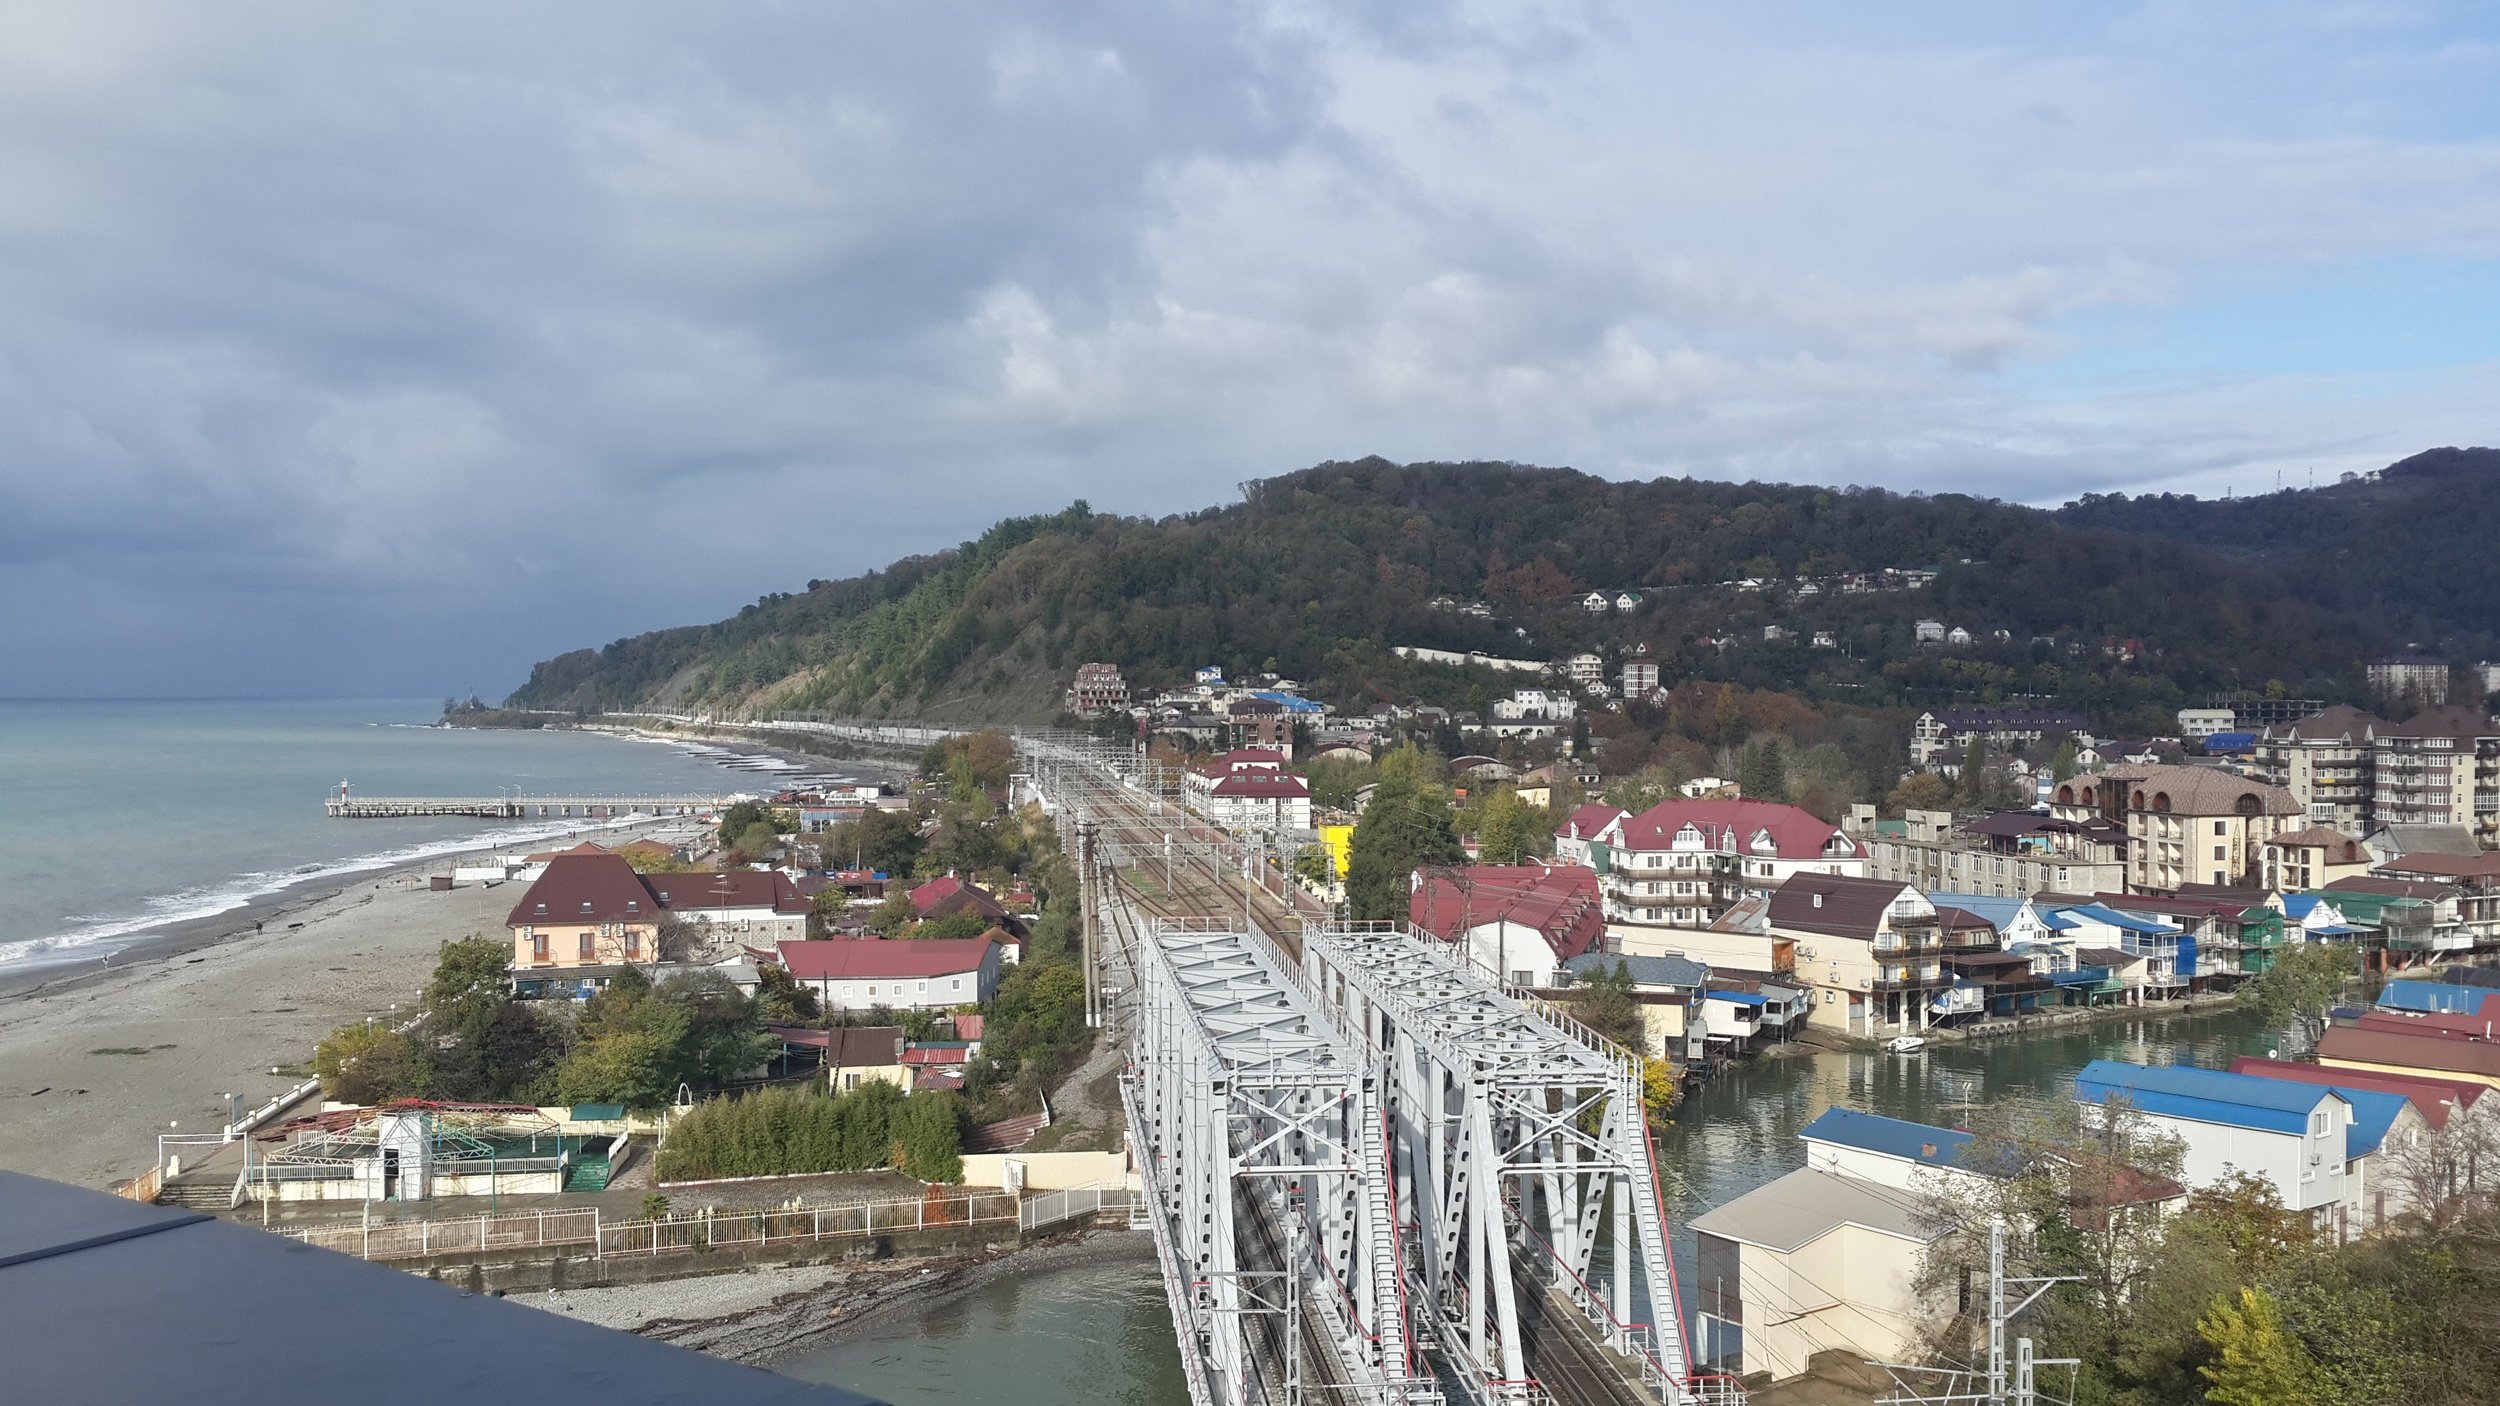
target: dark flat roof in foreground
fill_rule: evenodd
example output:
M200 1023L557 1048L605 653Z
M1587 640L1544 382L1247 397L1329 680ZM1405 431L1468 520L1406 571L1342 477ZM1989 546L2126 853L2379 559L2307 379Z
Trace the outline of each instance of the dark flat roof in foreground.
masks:
M268 1406L438 1406L457 1401L597 1401L603 1406L862 1406L868 1399L499 1300L185 1210L145 1205L27 1175L0 1171L0 1397L59 1406L121 1406L142 1401Z

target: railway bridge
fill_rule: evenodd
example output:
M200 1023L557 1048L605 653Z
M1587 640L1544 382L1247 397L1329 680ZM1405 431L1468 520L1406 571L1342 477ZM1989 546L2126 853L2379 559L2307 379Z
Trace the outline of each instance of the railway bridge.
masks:
M1122 1088L1148 1213L1194 1406L1321 1402L1560 1406L1564 1403L1723 1406L1743 1399L1734 1382L1696 1373L1689 1362L1635 1060L1530 993L1508 990L1446 945L1397 925L1341 924L1266 858L1182 810L1168 774L1118 745L1071 733L1021 735L1019 785L1055 809L1085 879L1084 933L1091 1018L1129 1050Z

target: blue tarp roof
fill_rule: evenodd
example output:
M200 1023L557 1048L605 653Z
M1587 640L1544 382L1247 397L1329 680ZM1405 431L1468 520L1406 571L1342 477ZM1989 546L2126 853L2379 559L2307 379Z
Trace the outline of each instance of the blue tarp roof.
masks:
M2419 980L2399 979L2389 981L2381 992L2377 1004L2386 1009L2412 1012L2470 1014L2478 1012L2484 998L2494 994L2490 989Z
M1254 690L1251 695L1257 699L1282 705L1289 711L1300 713L1319 713L1325 710L1319 703L1294 695L1272 690Z
M2082 1102L2105 1103L2113 1094L2124 1098L2144 1113L2288 1134L2304 1133L2309 1115L2323 1098L2337 1096L2331 1088L2184 1066L2147 1066L2097 1058L2075 1077L2075 1097Z
M1706 998L1744 1005L1765 1005L1765 997L1758 993L1741 992L1705 989Z
M2204 748L2209 753L2225 751L2248 750L2254 747L2257 735L2252 732L2234 732L2213 733L2204 740Z
M2288 917L2296 920L2305 919L2317 906L2322 900L2319 896L2308 894L2286 894L2282 896L2283 909Z
M1799 1137L1900 1157L1934 1166L1954 1166L1963 1148L1974 1140L1973 1135L1959 1130L1912 1122L1833 1106L1802 1128Z

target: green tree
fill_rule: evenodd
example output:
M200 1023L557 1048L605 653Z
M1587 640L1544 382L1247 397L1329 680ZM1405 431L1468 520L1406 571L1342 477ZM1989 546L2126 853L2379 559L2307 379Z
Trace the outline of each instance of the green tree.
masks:
M918 820L907 811L880 809L868 810L857 819L829 826L819 838L819 849L829 866L907 876L924 845Z
M2071 779L2077 773L2079 765L2079 750L2074 740L2070 736L2059 746L2052 763L2053 780L2061 782Z
M1465 854L1455 833L1447 793L1421 779L1420 766L1392 764L1413 751L1409 748L1393 754L1381 764L1382 777L1351 838L1346 886L1349 915L1359 921L1395 921L1407 917L1413 872L1419 868L1461 863Z
M2242 984L2235 999L2273 1026L2291 1028L2304 1044L2313 1043L2324 1031L2329 1010L2353 978L2356 965L2353 949L2341 943L2303 943L2282 948L2269 968Z
M1766 736L1746 747L1740 757L1737 781L1744 795L1749 798L1785 802L1789 797L1788 750L1785 741L1777 736Z
M1517 865L1540 851L1538 826L1542 813L1519 798L1515 790L1504 788L1493 793L1482 805L1478 820L1478 851L1480 862L1490 865Z
M405 1035L379 1022L361 1022L339 1027L317 1044L314 1059L315 1074L322 1080L324 1097L341 1102L372 1105L414 1093L418 1074L414 1047Z
M894 1120L895 1169L927 1183L961 1184L963 1178L961 1152L963 1113L961 1097L947 1090L917 1093L902 1102Z
M1637 999L1635 984L1625 963L1618 961L1610 967L1600 966L1594 971L1573 980L1566 997L1573 1015L1590 1030L1636 1053L1647 1053L1649 1045L1644 1017Z
M2308 1406L2319 1401L2317 1366L2304 1347L2283 1326L2280 1305L2266 1289L2243 1286L2235 1301L2219 1301L2197 1322L2198 1331L2218 1360L2197 1370L2210 1383L2206 1397L2217 1406Z

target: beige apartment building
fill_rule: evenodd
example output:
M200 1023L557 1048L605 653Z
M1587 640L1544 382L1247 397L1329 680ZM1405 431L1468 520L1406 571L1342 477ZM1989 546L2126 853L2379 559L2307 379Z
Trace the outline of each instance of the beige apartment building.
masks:
M1868 876L1912 885L1924 891L2023 899L2042 892L2085 894L2121 889L2125 881L2126 834L2119 826L2104 820L2081 822L2016 811L1985 816L1957 829L1951 811L1908 809L1899 821L1880 820L1873 805L1856 805L1844 821L1842 828L1866 850Z
M2210 767L2128 765L2075 777L2056 786L2051 807L2056 818L2082 823L2097 819L2124 827L2128 838L2127 887L2138 893L2169 894L2188 884L2230 885L2259 882L2263 869L2263 845L2278 835L2306 826L2301 807L2288 790Z
M2286 789L2301 806L2306 822L2352 835L2365 834L2371 809L2372 728L2386 725L2382 719L2349 705L2338 705L2294 721L2269 726L2260 733L2253 753L2258 780Z

